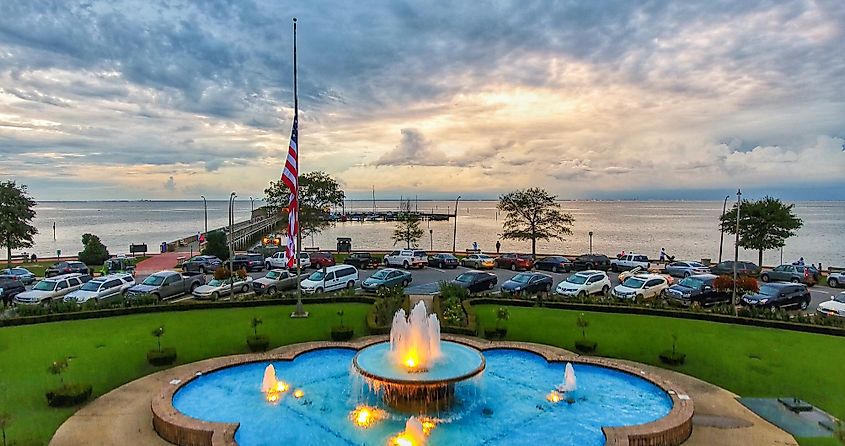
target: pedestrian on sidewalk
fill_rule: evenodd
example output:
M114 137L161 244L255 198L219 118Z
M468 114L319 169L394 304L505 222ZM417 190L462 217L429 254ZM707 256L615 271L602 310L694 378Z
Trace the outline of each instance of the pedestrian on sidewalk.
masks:
M661 248L659 255L659 262L661 263L665 263L666 255L665 248Z
M497 240L496 245L495 243L496 253L498 255L500 251L501 245L500 241Z

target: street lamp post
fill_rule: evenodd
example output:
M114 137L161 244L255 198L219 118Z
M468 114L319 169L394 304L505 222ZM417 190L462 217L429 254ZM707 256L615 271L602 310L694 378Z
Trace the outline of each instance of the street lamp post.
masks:
M593 231L589 231L589 252L591 255L593 251L592 246Z
M429 229L430 235L430 251L433 251L433 229Z
M234 274L233 267L234 247L233 249L234 237L233 227L234 221L234 212L233 214L234 201L237 196L235 192L230 193L229 206L229 235L228 233L229 241L229 270L231 275L230 278L230 296L234 297L233 290L233 285L234 283L233 276Z
M455 255L456 253L456 241L457 225L458 207L458 203L461 198L460 194L456 199L455 202L454 226L453 233L453 249L452 254Z
M737 300L737 271L739 243L739 225L740 219L741 197L741 190L738 189L737 196L737 204L735 236L735 256L733 266L733 301L735 314L736 316Z
M724 235L725 229L724 231L724 226L725 225L721 224L721 234L719 252L718 263L721 263L722 259L723 251ZM727 202L730 197L729 195L725 197L723 207L722 217L723 219L726 212L726 206Z
M254 212L254 198L250 196L251 208L251 214L250 219L252 219L252 212Z
M204 208L204 222L205 220L204 229L204 233L207 237L208 229L208 221L207 204L207 200L205 196L201 195L202 200L203 198Z

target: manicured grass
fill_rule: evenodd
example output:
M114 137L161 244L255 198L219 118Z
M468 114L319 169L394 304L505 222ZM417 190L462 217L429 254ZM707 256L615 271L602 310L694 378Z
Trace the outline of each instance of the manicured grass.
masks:
M796 439L801 446L842 446L842 444L833 438L799 438Z
M841 419L845 418L845 393L842 389L842 366L845 362L845 338L771 329L648 316L589 313L585 315L590 322L587 337L598 342L598 355L626 359L663 367L658 358L659 351L671 349L673 332L678 335L677 350L687 354L686 364L672 369L710 382L745 397L767 397L796 396L813 404ZM549 344L572 350L576 339L582 337L575 321L580 312L534 308L510 307L510 319L502 324L508 328L507 339ZM495 313L497 306L481 305L475 307L481 327L492 327L496 324Z
M77 409L49 409L44 395L46 390L59 384L58 378L47 373L47 368L56 359L70 357L70 366L64 375L65 381L85 382L94 385L94 398L114 388L160 369L147 364L145 355L148 350L156 348L156 340L151 335L152 330L163 324L166 332L162 339L162 347L176 347L179 363L187 363L211 357L248 352L245 338L253 333L249 322L254 315L262 318L264 323L259 328L259 333L269 335L272 347L304 341L329 339L331 326L338 323L337 310L344 309L344 322L354 328L356 336L365 333L365 315L369 306L364 304L323 304L306 306L311 315L308 319L292 319L288 317L294 307L282 306L161 313L0 328L0 412L12 413L13 421L6 434L17 446L46 444L60 424Z

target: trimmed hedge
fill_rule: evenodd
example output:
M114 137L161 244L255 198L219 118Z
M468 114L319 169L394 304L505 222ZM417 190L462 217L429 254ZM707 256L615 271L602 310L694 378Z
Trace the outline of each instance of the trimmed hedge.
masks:
M675 352L668 350L660 353L659 357L662 363L673 366L683 365L685 362L686 354L679 352Z
M590 354L594 353L597 349L597 342L586 339L579 339L575 341L575 348L578 352L586 354Z
M174 363L177 356L175 348L165 348L160 351L158 350L154 350L148 351L147 355L147 359L150 364L154 366L161 366L170 365Z
M46 398L49 406L54 407L67 407L79 404L87 400L92 395L92 385L88 384L66 384L58 388L50 390L46 394Z
M268 335L252 335L248 336L246 341L249 348L251 352L261 352L265 351L269 348L270 342Z
M354 335L354 331L353 328L345 326L336 326L331 328L331 339L334 341L347 341L351 340Z
M500 328L484 329L484 337L487 339L504 339L507 334L507 328Z

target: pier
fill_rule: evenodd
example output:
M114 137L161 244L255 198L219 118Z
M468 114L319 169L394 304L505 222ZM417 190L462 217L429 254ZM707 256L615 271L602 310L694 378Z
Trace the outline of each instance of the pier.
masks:
M375 211L355 211L335 214L331 214L326 218L330 221L356 221L361 222L368 221L379 222L400 220L407 216L413 216L422 221L447 221L451 218L455 217L455 213L444 213L417 211L406 212L390 210L379 210Z
M209 233L217 231L223 231L227 236L227 243L232 243L235 250L243 250L249 248L251 244L266 234L274 231L277 225L285 216L277 214L265 217L259 217L235 223L230 235L228 226L218 228L209 230ZM186 251L185 247L196 246L198 239L196 234L185 238L171 242L167 244L168 251ZM199 251L198 246L195 251Z

